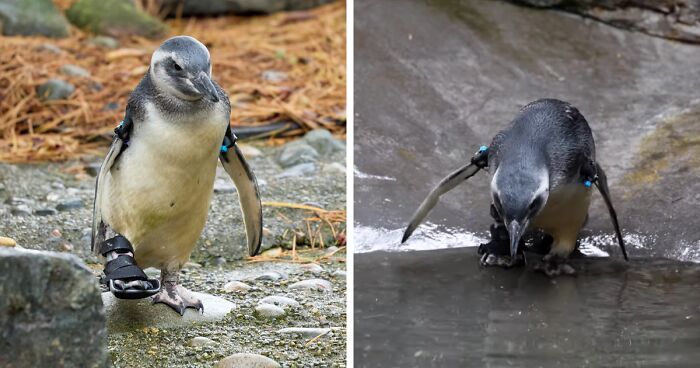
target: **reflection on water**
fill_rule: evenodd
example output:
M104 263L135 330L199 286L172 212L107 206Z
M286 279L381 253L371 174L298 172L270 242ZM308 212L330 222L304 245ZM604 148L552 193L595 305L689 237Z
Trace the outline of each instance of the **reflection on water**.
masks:
M372 285L355 294L355 361L357 367L436 367L459 366L492 367L697 367L700 356L700 296L697 292L700 268L697 264L663 260L635 259L625 262L615 257L604 259L582 259L574 261L579 276L550 279L539 273L521 268L507 270L479 267L474 247L425 252L374 252L355 255L355 285Z
M426 223L421 225L407 241L403 244L399 243L405 229L395 229L391 230L382 228L374 228L357 224L354 226L354 236L355 252L360 253L380 250L387 251L414 251L476 246L487 241L485 237L459 229L453 228L440 227L431 223Z

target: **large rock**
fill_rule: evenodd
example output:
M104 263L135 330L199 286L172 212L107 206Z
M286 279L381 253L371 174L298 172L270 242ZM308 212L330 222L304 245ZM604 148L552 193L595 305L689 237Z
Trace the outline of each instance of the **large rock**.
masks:
M53 4L50 0L0 0L0 30L3 35L42 35L50 37L65 37L70 34L68 22Z
M166 32L166 27L163 23L138 9L129 1L117 0L78 0L66 11L66 15L71 23L85 30L98 34L106 35L115 37L129 35L135 35L153 38L162 37Z
M188 307L183 317L171 308L163 304L152 304L152 298L133 300L123 300L115 298L112 293L103 293L102 297L107 317L107 325L110 332L125 332L148 327L184 327L197 323L221 321L236 305L219 297L203 293L193 292L194 295L202 301L205 312L201 313Z
M689 42L700 43L700 0L657 0L653 1L645 0L515 0L516 2L542 8L552 7L580 14L621 28L639 31L655 36Z
M162 5L168 12L170 16L181 15L186 16L209 15L270 13L287 10L303 10L331 2L328 0L229 0L225 1L215 0L163 0Z
M12 249L1 247L0 252L0 323L0 367L105 367L107 362L105 317L96 279L88 268L75 256L50 252Z

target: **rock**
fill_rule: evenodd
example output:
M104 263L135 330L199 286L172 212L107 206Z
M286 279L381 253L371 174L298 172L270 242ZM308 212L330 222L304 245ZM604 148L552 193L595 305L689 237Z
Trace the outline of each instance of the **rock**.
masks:
M188 341L187 345L189 346L196 347L203 347L210 346L216 344L216 342L208 338L200 336L197 336Z
M115 39L111 37L107 36L96 36L88 41L88 43L98 46L107 48L111 49L115 49L119 47L119 42Z
M99 173L101 167L101 163L90 163L84 167L85 172L89 175L93 177L96 177Z
M227 292L237 292L244 293L251 289L251 288L252 287L245 283L238 281L232 281L225 284L223 289Z
M48 81L38 86L36 91L39 98L43 101L59 100L68 98L75 90L75 87L71 84L67 82L60 79L49 79Z
M263 154L261 150L251 145L245 144L239 144L239 148L244 156L244 157L249 158L262 156Z
M80 28L96 34L118 37L123 36L141 36L151 38L156 38L164 36L166 32L166 26L160 21L135 7L132 2L119 0L76 0L66 12L67 19L75 25Z
M283 253L283 249L278 247L277 248L273 248L265 251L260 254L262 256L271 258L275 258L281 256Z
M34 203L33 199L11 196L13 197L9 197L5 200L5 204L12 205L16 206L22 204L26 205L30 205Z
M307 142L311 146L321 155L325 156L337 151L341 151L345 148L343 144L337 140L332 136L331 132L325 129L315 129L305 134L303 140Z
M275 361L262 355L247 353L238 353L227 357L217 363L214 367L217 368L280 368L281 366Z
M59 68L59 71L64 74L68 76L86 77L90 77L90 72L83 68L79 66L71 64L65 64Z
M302 140L297 140L285 144L280 150L277 156L277 163L284 168L290 167L304 163L311 163L316 161L319 156L317 151L311 146Z
M49 52L55 54L59 54L63 51L62 50L61 48L53 44L46 43L35 47L34 50L42 52Z
M274 271L268 271L259 276L258 276L254 279L258 280L269 281L276 281L282 279L286 279L289 277L288 276L280 272Z
M337 270L333 272L332 275L333 276L337 278L346 278L346 271L341 270Z
M32 210L31 209L28 205L24 204L18 204L20 205L13 206L10 211L12 215L17 216L28 216L32 214Z
M208 323L221 321L229 312L235 308L234 304L222 298L207 294L195 292L192 293L203 302L204 310L203 314L189 307L182 317L171 308L163 304L152 304L151 298L132 300L123 300L115 298L112 293L102 293L107 319L107 325L110 332L120 333L137 330L146 327L168 328L187 327L195 323Z
M297 165L296 165L285 170L281 173L275 176L277 178L295 177L314 173L316 170L316 165L312 163L302 163Z
M72 197L74 198L70 198L66 199L57 205L56 208L59 211L68 211L68 210L81 208L83 207L83 203L81 199L76 197Z
M104 111L113 111L119 109L119 104L116 102L109 102L104 105L103 108Z
M324 271L323 267L315 263L308 263L310 264L305 264L301 265L301 267L305 272L309 272L317 275L318 274L322 273Z
M291 298L283 296L269 296L260 300L258 304L271 304L282 308L291 307L295 308L300 306L299 302Z
M299 289L314 290L328 292L332 291L332 285L329 281L321 279L311 279L307 280L300 281L290 285L289 286L290 289Z
M22 35L26 36L35 35L41 35L49 37L65 37L70 34L69 25L65 18L61 13L54 5L51 0L0 0L0 29L3 35L13 36L14 35Z
M281 82L287 79L287 74L283 72L279 71L269 70L267 70L262 72L262 78L266 81L272 82L275 83Z
M0 269L4 276L0 278L0 320L2 343L0 347L0 367L36 367L67 366L78 367L107 367L107 332L105 326L105 317L96 280L93 274L77 257L67 254L9 248L0 248Z
M34 210L34 214L38 216L50 216L55 215L59 212L55 209L51 208L47 207L48 208L41 208Z
M336 174L342 175L346 175L346 170L345 165L342 164L337 162L332 163L327 165L323 165L322 172Z
M588 17L620 28L642 32L653 36L694 43L700 43L700 1L676 0L658 0L654 1L642 0L517 0L516 2L540 8L556 8Z
M216 178L214 184L214 192L217 193L234 193L236 192L236 188L235 186L230 179L220 178Z
M62 194L57 192L49 192L45 197L46 201L52 202L56 202L60 200L62 198Z
M16 243L17 242L13 239L8 237L1 237L0 235L0 247L15 247Z
M168 13L169 16L204 16L234 14L267 14L281 11L304 10L330 2L330 0L229 0L225 1L215 0L163 0L159 3Z
M282 334L297 334L304 338L313 338L330 333L331 329L329 328L302 328L297 327L293 328L284 328L277 331L277 333Z
M335 254L340 249L336 246L330 246L332 247L328 247L325 252L328 255Z
M255 307L255 312L258 317L269 318L279 318L285 316L285 310L282 308L273 304L260 304Z

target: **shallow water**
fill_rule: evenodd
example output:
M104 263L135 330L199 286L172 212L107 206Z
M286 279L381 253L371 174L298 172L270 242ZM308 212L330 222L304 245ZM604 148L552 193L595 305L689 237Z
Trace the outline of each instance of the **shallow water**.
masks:
M355 255L355 285L373 285L355 293L355 362L358 367L437 367L460 366L493 367L696 367L700 358L700 295L696 291L700 278L700 265L666 260L633 260L628 263L614 259L590 258L573 262L579 276L550 279L529 269L510 269L480 268L474 247L423 252L373 252Z
M569 101L579 108L593 128L598 158L608 174L612 195L625 236L639 240L630 252L633 257L666 257L681 260L700 260L700 228L696 220L700 205L700 149L696 142L700 141L700 95L698 91L700 48L630 32L562 12L536 10L499 1L475 0L451 1L444 0L391 2L360 0L355 3L355 206L356 236L362 240L358 251L445 248L474 244L475 238L485 237L489 224L489 175L483 171L443 197L426 221L438 226L402 248L395 243L395 234L400 233L423 198L439 180L470 158L480 145L489 143L494 134L505 127L521 106L537 98L555 97ZM617 253L609 217L600 197L595 193L588 224L581 237L593 239L603 251Z

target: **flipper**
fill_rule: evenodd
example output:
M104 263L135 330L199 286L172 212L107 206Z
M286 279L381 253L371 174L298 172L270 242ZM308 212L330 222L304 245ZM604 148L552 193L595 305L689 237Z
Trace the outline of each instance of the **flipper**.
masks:
M255 176L251 170L236 143L236 137L228 126L220 152L220 160L225 170L232 179L236 187L243 216L247 239L249 255L254 256L259 250L262 239L262 231L263 227L262 218L262 206L257 182Z
M100 184L104 183L104 179L109 172L119 156L128 145L128 140L133 126L128 107L127 113L124 119L115 130L115 136L108 152L101 166L96 182L96 186L94 198L93 215L91 242L91 250L99 254L99 249L98 245L105 241L106 231L106 224L102 221L101 204L101 198L103 194L103 188Z
M104 271L104 278L100 281L106 285L115 296L120 299L137 299L149 297L158 293L161 289L160 282L155 279L149 279L142 269L137 265L133 255L134 250L130 243L125 237L118 235L101 243L99 253L110 260L105 264Z
M481 169L487 166L488 158L488 147L482 146L480 150L472 158L470 163L456 170L442 180L430 193L423 201L418 209L414 214L410 222L403 235L401 243L406 241L425 218L436 204L441 195L453 189L464 181L477 173Z
M593 181L604 200L610 215L616 234L619 245L622 252L625 260L629 260L627 254L617 217L616 212L612 204L610 197L610 193L607 182L607 177L604 171L601 166L597 163L595 163L596 174L597 174L596 180Z

